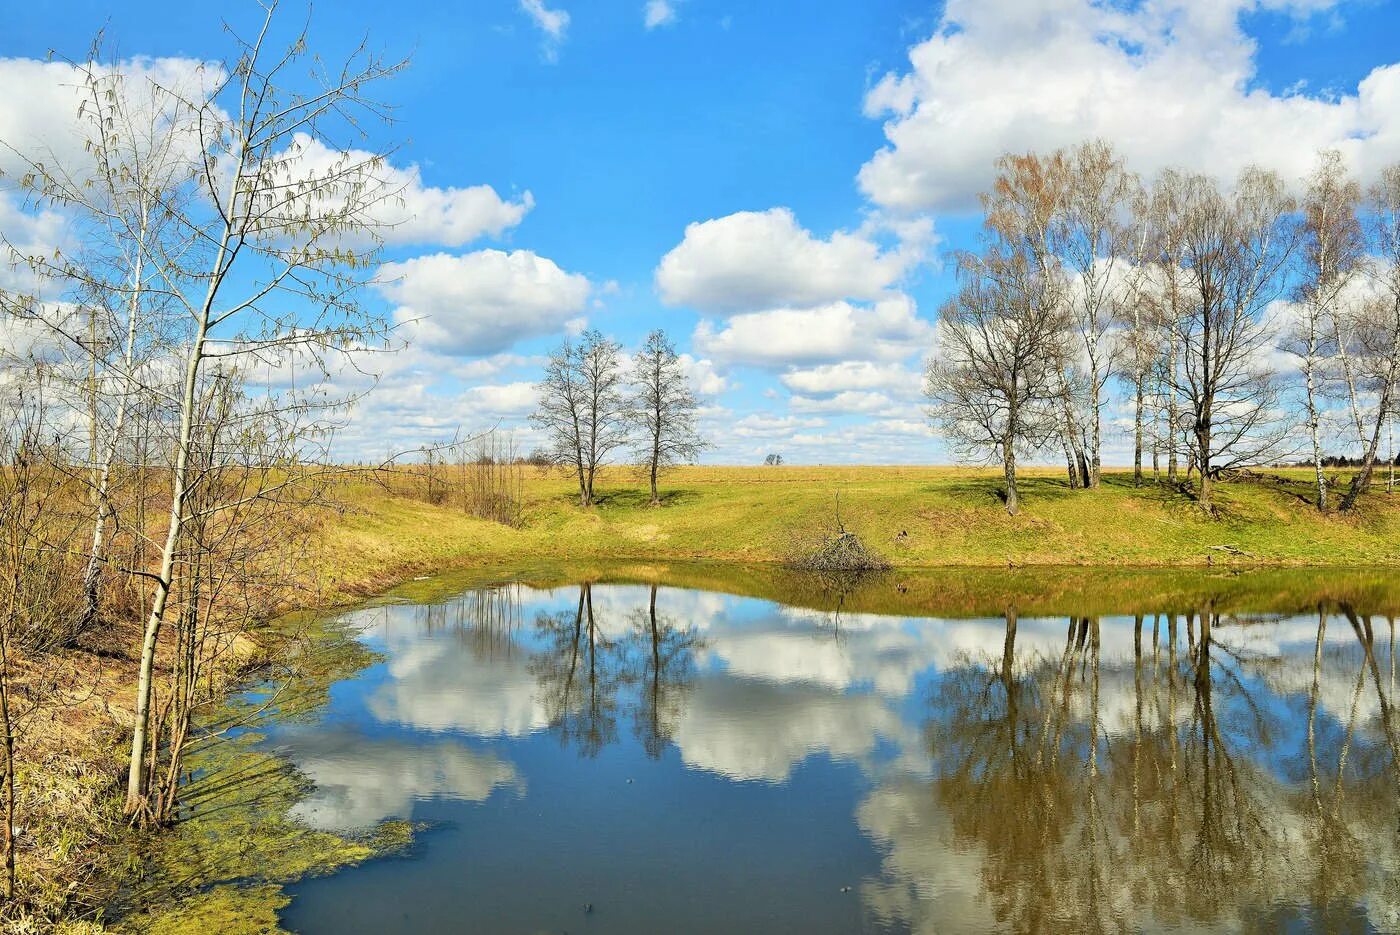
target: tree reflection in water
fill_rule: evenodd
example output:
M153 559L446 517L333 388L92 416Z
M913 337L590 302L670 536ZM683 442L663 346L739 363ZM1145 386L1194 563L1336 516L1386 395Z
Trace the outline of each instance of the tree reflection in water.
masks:
M1348 907L1369 899L1371 920L1396 919L1396 880L1380 868L1395 866L1400 761L1392 703L1394 680L1393 627L1382 670L1371 619L1343 606L1357 644L1323 653L1327 615L1320 611L1307 713L1308 785L1287 782L1293 713L1271 693L1270 683L1291 678L1276 655L1252 654L1231 642L1248 631L1249 620L1227 621L1208 606L1194 613L1170 615L1134 619L1132 659L1103 661L1099 619L1071 618L1059 658L1017 650L1018 615L1013 607L1005 613L1005 637L999 657L969 658L944 674L935 690L926 732L932 757L932 804L946 819L949 849L977 857L980 889L996 926L1019 931L1112 931L1204 923L1273 927L1266 915L1282 897L1312 899L1312 922L1325 930L1352 917ZM929 900L893 899L887 887L870 888L877 915L892 913L929 932L948 921ZM1350 691L1343 724L1321 730L1320 687L1345 670ZM918 892L929 889L909 872L932 861L912 862L893 837L889 869ZM1104 707L1106 684L1116 699L1130 679L1130 708ZM1376 702L1361 703L1368 689Z
M633 611L625 670L637 689L634 725L635 732L650 758L658 758L671 741L675 728L684 712L686 699L694 674L694 654L703 645L691 627L678 624L674 619L657 611L657 585L651 585L646 610Z
M496 586L423 607L397 604L375 608L361 631L384 661L328 697L332 717L283 725L274 739L321 789L300 816L326 826L361 825L386 816L447 815L464 833L435 841L413 873L368 867L355 881L377 880L372 899L349 882L303 912L303 922L355 898L354 920L374 918L409 883L440 920L468 921L485 929L558 930L537 894L574 894L582 865L595 872L588 899L612 886L638 914L628 931L656 931L681 918L694 930L799 930L1096 932L1178 930L1400 930L1400 713L1394 710L1396 666L1394 622L1311 595L1305 615L1243 616L1218 596L1163 597L1172 614L1053 617L1007 607L1000 616L908 617L869 607L867 592L817 581L797 603L678 588L550 582L550 587ZM467 861L502 873L469 892L456 884ZM573 834L572 794L611 806L589 810L588 834ZM753 908L771 924L725 925L728 912ZM639 779L623 801L615 794L620 765ZM771 900L790 897L780 917Z
M637 736L650 756L657 757L664 750L684 709L685 696L694 671L694 654L702 645L691 629L656 611L656 586L650 587L647 607L634 610L627 616L628 628L612 634L594 606L592 584L580 584L577 605L571 612L539 613L534 625L541 644L531 663L550 724L564 744L574 743L582 756L593 757L617 739L618 694L628 691L636 697L630 706Z

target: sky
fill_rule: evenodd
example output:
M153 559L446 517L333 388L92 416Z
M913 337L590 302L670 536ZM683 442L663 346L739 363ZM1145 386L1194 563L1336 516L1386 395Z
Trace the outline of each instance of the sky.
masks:
M951 460L926 415L920 372L934 346L937 309L951 288L943 257L977 238L977 199L1002 151L1046 150L1102 135L1146 178L1173 164L1230 178L1252 161L1301 179L1321 147L1339 147L1363 180L1400 158L1400 6L1380 0L998 0L803 2L796 0L478 0L456 4L352 1L320 4L310 11L311 45L332 62L360 41L411 64L378 92L396 105L394 125L374 128L365 147L387 149L405 187L406 221L391 235L371 301L399 326L402 349L374 360L381 379L338 436L343 455L364 456L498 424L526 451L539 440L528 424L543 355L583 327L595 327L633 349L655 327L673 338L701 395L709 463L754 463L777 451L790 463L925 463ZM255 3L75 2L10 5L0 37L0 140L39 139L55 118L46 55L81 59L100 29L124 67L179 69L229 52L219 16L241 29L260 18ZM1105 461L1130 460L1131 412L1116 398L1106 414ZM42 225L0 194L0 223L11 237L43 241ZM287 0L281 13L288 29L303 21L307 7Z

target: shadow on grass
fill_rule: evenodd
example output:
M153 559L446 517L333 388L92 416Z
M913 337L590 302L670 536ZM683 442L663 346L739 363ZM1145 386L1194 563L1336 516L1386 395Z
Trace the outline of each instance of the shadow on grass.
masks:
M921 488L920 493L939 495L969 505L984 505L990 501L1000 507L1005 506L1005 487L1003 479L999 477L971 478L948 484L930 484ZM1036 502L1058 502L1073 496L1079 492L1069 488L1067 480L1047 477L1023 477L1018 479L1018 489L1023 506Z
M1101 485L1106 488L1113 488L1131 492L1137 497L1159 503L1193 503L1197 500L1194 487L1185 481L1169 482L1164 475L1156 479L1145 472L1141 484L1135 487L1132 473L1116 474L1101 474Z
M1142 500L1164 505L1196 503L1194 488L1186 483L1171 484L1145 475L1141 485L1134 487L1132 474L1106 473L1101 478L1102 488L1130 494ZM946 484L924 484L916 493L938 496L971 506L993 504L1005 506L1004 481L999 477L969 478ZM1050 476L1024 476L1018 479L1018 487L1023 508L1039 504L1072 502L1077 498L1095 496L1095 491L1071 488L1067 478Z
M596 494L593 508L611 510L642 509L651 509L649 490L640 489L602 491ZM661 508L681 505L698 501L701 496L698 491L689 489L667 490L663 488L660 492ZM576 494L565 494L552 498L553 502L579 508L579 502Z

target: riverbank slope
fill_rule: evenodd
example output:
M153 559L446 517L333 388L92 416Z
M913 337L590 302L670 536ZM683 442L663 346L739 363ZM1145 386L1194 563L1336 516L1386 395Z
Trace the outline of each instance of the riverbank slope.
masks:
M1149 482L1134 488L1130 472L1108 472L1098 490L1070 490L1061 471L1032 469L1023 479L1023 510L1009 517L1001 504L998 472L984 469L933 467L685 467L664 477L662 507L650 507L641 480L633 469L609 468L599 478L600 503L580 508L570 476L532 467L524 473L522 519L516 528L468 517L454 497L449 477L438 482L438 504L425 502L426 485L413 475L385 486L358 481L341 491L348 510L323 525L315 568L308 570L325 593L347 598L373 592L418 570L538 560L783 561L795 541L840 522L897 567L1072 565L1199 566L1222 564L1355 566L1400 564L1400 493L1386 494L1383 480L1352 514L1320 513L1310 504L1306 471L1273 471L1218 485L1214 513L1204 512L1185 490Z

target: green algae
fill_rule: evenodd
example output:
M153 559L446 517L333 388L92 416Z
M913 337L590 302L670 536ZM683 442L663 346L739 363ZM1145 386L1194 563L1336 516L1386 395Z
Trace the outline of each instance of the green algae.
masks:
M182 798L180 822L153 840L139 863L114 930L135 933L279 933L278 912L290 902L283 887L308 876L322 874L408 849L416 828L406 821L388 821L362 834L340 834L312 829L292 817L290 810L312 790L312 784L284 757L259 747L262 736L255 727L264 719L313 720L328 701L330 686L376 662L378 657L355 639L346 626L334 620L305 618L280 622L272 634L278 644L278 665L267 680L229 699L203 725L207 736L185 756L190 775Z

